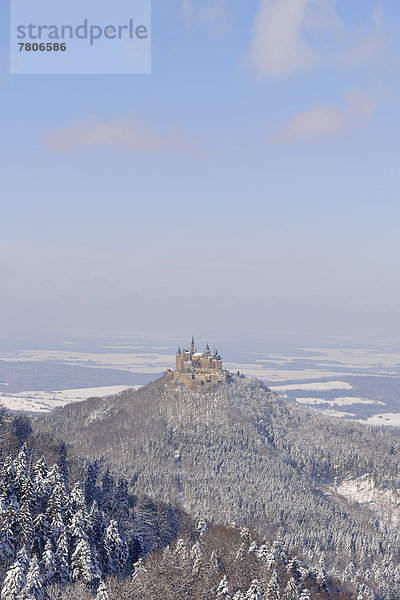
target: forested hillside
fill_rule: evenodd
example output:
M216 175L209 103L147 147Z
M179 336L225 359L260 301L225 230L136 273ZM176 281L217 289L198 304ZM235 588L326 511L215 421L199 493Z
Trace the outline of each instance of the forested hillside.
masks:
M45 434L33 435L29 419L9 415L0 409L0 600L98 600L149 599L177 600L188 599L245 600L277 599L288 600L327 600L331 598L345 600L352 597L342 586L329 578L322 554L318 565L312 568L295 556L289 554L281 541L262 540L245 528L213 526L210 533L204 520L194 521L187 515L167 504L130 493L127 480L122 477L116 482L108 468L99 480L98 463L85 461L68 453L64 444Z
M88 464L85 473L83 462L66 454L64 444L58 444L46 436L32 437L27 419L22 429L20 419L11 417L0 411L0 600L42 600L45 594L53 585L64 586L70 582L81 582L88 591L95 593L106 576L126 576L133 572L135 563L155 548L164 548L174 540L178 532L179 516L171 505L153 502L148 496L134 496L129 493L127 479L121 478L116 481L108 470L98 483L99 470L96 464Z
M146 493L165 502L178 502L193 515L222 523L256 527L262 536L279 538L290 551L300 552L315 566L324 555L329 572L343 582L351 582L364 597L390 598L400 596L400 538L397 528L379 521L373 513L356 505L352 506L333 494L323 495L324 485L333 487L346 477L358 477L368 472L378 487L389 488L397 495L400 457L397 437L354 423L341 421L288 403L278 398L257 380L235 377L229 386L197 391L169 384L163 378L135 392L128 391L112 398L91 400L56 410L50 415L36 420L35 427L38 431L49 432L72 444L76 453L101 460L113 470L127 477L137 493Z
M239 530L234 527L214 526L209 533L203 521L191 535L180 538L162 552L152 553L145 560L137 563L132 577L124 578L111 577L106 580L107 599L114 600L205 600L355 600L355 596L341 589L327 575L323 559L317 567L313 569L303 563L298 557L289 555L280 541L261 542L246 529ZM81 583L68 586L63 590L55 586L50 591L50 598L56 600L89 600L93 598Z

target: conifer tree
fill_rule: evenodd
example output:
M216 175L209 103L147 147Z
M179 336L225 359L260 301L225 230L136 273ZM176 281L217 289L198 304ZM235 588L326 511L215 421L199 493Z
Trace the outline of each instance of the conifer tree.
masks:
M36 554L32 559L29 567L26 579L26 584L23 590L22 596L22 600L44 600L44 592L42 576L41 575L38 560Z
M102 542L103 534L105 526L102 513L100 511L96 500L94 500L91 505L90 511L88 515L88 527L87 532L89 541L91 546L99 546Z
M265 596L266 600L280 600L280 591L278 579L278 574L276 570L275 569L270 580L268 584Z
M291 577L288 581L286 586L285 597L286 600L298 600L299 592L298 586L294 577Z
M72 579L75 581L80 580L90 586L94 585L99 578L99 574L96 569L93 560L90 547L88 543L85 539L81 539L76 546L71 558Z
M288 574L296 581L297 584L301 579L302 577L301 568L300 570L301 564L297 557L294 557L294 558L290 560L287 566L287 570Z
M47 506L46 513L46 517L49 524L50 534L54 540L64 528L64 521L67 517L68 497L63 481L57 481L55 484L50 496Z
M11 456L7 456L4 462L0 472L0 484L1 482L0 494L5 497L9 499L14 495L15 491L15 470L14 463Z
M19 541L20 545L29 548L31 547L33 540L33 522L29 504L26 500L21 507L19 519L19 528L20 532Z
M231 596L229 592L228 580L227 580L226 576L224 576L219 585L217 589L217 591L216 600L231 600Z
M316 571L316 579L318 586L320 590L328 591L329 587L328 577L325 564L325 558L324 554L321 554L319 561L319 566L317 570Z
M128 550L126 542L124 541L119 532L117 523L115 520L111 520L109 527L105 530L104 539L104 546L106 558L106 572L109 574L120 574L126 565L128 557Z
M14 533L12 529L13 522L9 519L9 510L4 509L0 514L0 564L3 565L9 564L9 562L13 560L15 553L15 538Z
M37 493L34 483L32 479L32 473L29 473L22 485L21 504L27 503L30 506L31 516L40 511Z
M65 484L64 483L64 478L61 472L60 468L58 464L54 464L50 470L49 471L47 477L47 482L51 489L52 489L57 485Z
M26 480L28 476L28 453L27 449L26 444L24 444L18 454L14 462L15 470L15 491L17 499L21 504L21 499L24 485Z
M110 516L112 511L114 496L114 480L111 474L108 468L102 479L101 502L100 504L101 508L106 515Z
M257 552L257 556L261 561L266 562L268 557L270 553L270 545L263 543L265 544L260 545Z
M68 510L71 519L77 512L86 513L86 507L85 498L79 483L76 483L70 493L68 501Z
M192 570L194 574L198 575L200 572L202 564L203 554L203 550L199 542L197 540L194 545L192 547L190 552L190 556L192 560Z
M33 525L33 543L32 548L33 552L39 555L39 557L43 553L46 542L49 537L49 524L45 514L41 513L34 518Z
M99 473L99 467L97 461L93 462L95 463L90 463L88 467L86 479L85 481L84 492L86 504L89 509L94 501L97 500L97 491L96 484Z
M71 577L70 575L69 562L69 546L66 528L64 528L60 533L58 537L55 541L55 546L56 550L55 554L56 564L56 572L55 576L57 583L64 584L70 581Z
M33 480L37 495L40 500L40 511L44 511L47 500L48 484L47 480L48 472L48 468L47 461L43 455L36 463L33 468Z
M199 519L197 523L196 531L196 535L199 536L200 536L203 534L207 534L209 530L206 522L204 519Z
M52 582L55 577L57 569L57 564L55 555L53 549L51 540L49 539L46 543L42 558L42 564L45 575L46 582Z
M18 554L16 559L7 572L5 576L0 598L3 600L21 600L21 595L26 583L26 573L28 568L29 560L24 548Z
M146 573L147 573L147 569L142 558L141 558L135 563L134 567L134 571L131 578L135 580L140 578L140 576Z
M109 600L109 595L108 597L107 589L104 582L101 582L97 590L96 599L94 600Z
M180 538L179 540L178 538L175 548L175 554L183 558L185 558L188 556L188 552L187 545L184 539Z
M246 594L245 599L248 600L263 600L264 596L262 589L258 580L253 580Z
M87 541L88 540L89 518L85 510L83 509L75 512L72 517L69 529L70 536L73 544L77 545L76 544L83 539Z
M249 553L252 553L258 556L258 551L259 549L257 543L254 541L252 541L249 547Z
M133 565L143 556L144 552L144 546L143 541L140 535L135 532L129 541L128 546L128 561L129 565Z

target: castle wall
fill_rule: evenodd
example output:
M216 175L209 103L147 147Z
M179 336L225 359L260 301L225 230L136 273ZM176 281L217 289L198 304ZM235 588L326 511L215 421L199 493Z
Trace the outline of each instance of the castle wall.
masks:
M227 380L227 372L222 372L218 374L214 373L181 373L173 372L173 379L174 383L178 384L182 384L186 385L191 388L198 388L206 386L206 387L218 384L226 384Z

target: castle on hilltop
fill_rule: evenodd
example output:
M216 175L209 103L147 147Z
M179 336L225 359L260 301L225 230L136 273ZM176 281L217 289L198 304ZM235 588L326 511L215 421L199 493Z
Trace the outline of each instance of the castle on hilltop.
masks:
M191 388L216 384L227 384L229 373L222 368L222 359L217 350L211 353L208 343L203 353L199 353L195 347L195 342L193 336L192 339L190 349L181 351L179 347L176 354L176 371L167 370L167 378L177 384L184 384Z

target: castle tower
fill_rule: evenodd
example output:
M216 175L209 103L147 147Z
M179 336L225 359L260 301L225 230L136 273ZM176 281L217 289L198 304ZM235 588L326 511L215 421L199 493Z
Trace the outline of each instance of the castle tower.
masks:
M180 347L178 347L176 354L176 370L178 371L182 369L183 362L182 359L182 353Z
M195 352L195 343L194 336L192 336L191 345L191 354L194 354Z

